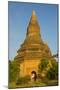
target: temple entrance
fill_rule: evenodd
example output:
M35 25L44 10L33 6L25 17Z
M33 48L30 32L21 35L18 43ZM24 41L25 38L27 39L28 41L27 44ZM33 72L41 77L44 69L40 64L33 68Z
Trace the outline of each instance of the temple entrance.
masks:
M37 77L37 75L35 71L32 71L31 74L31 81L36 81Z

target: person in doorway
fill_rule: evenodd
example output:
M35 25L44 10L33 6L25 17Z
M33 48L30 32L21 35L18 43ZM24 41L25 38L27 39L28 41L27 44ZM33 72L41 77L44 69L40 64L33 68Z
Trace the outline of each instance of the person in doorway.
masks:
M35 71L32 71L31 74L32 74L31 79L32 81L36 81L37 77L37 75Z

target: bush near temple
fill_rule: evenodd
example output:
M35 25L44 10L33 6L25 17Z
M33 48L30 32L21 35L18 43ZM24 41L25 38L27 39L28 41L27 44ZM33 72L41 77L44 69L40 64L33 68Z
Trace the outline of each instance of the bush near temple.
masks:
M15 82L16 80L19 76L18 77L19 73L20 70L18 61L14 60L12 61L11 59L9 62L9 82Z
M47 77L49 80L58 79L58 62L52 62L54 61L51 62L52 66L48 72L47 75Z
M26 77L22 77L18 78L18 80L16 82L17 85L22 84L27 84L30 80L30 76L24 76Z
M41 79L42 78L42 74L43 74L45 79L52 80L58 79L58 61L57 63L55 59L51 59L51 60L44 58L46 59L42 59L41 62L41 64L40 62L38 69L39 67L38 72L39 75ZM49 61L50 63L52 65L49 65Z

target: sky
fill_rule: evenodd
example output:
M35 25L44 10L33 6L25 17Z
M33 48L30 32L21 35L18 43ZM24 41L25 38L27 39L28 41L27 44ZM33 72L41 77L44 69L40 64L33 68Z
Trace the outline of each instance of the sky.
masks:
M26 36L27 28L28 24L30 20L31 14L32 16L32 11L35 10L38 22L40 27L40 31L42 39L45 43L47 43L51 51L52 55L57 53L58 45L57 40L58 42L57 38L58 40L58 5L56 4L46 4L36 3L38 4L34 3L27 3L17 2L13 2L9 1L8 4L8 31L9 35L8 38L9 36L9 41L8 41L9 43L8 42L9 47L9 60L13 60L16 55L17 55L17 51L20 47L22 43L23 43Z

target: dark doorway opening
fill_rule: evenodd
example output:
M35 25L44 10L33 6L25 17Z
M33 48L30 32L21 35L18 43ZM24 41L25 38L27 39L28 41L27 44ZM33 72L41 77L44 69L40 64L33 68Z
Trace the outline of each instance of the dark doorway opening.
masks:
M32 71L31 74L31 79L34 81L36 81L37 77L37 75L35 71Z

